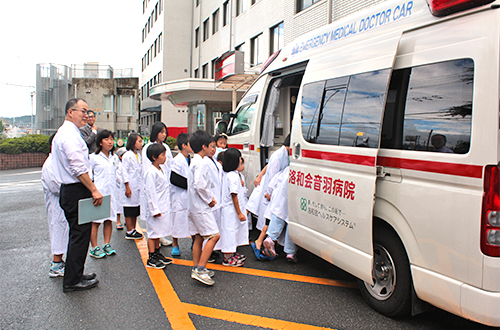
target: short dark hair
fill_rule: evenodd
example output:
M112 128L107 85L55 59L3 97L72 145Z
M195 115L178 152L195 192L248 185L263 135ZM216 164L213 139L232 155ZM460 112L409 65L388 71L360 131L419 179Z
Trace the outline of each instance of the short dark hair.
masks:
M128 150L134 150L134 147L136 142L138 138L143 138L137 133L133 132L132 134L131 132L129 136L128 136L126 148Z
M164 127L167 135L168 135L168 130L166 125L162 122L157 122L151 127L150 140L152 142L156 142L158 135L162 130ZM167 139L165 137L165 140L159 142L163 142Z
M244 164L244 159L245 158L241 157L241 163Z
M92 110L88 110L87 113L87 115L90 113L94 114L94 117L96 113Z
M101 147L102 140L107 138L110 136L114 138L114 134L110 131L106 129L100 132L99 132L96 138L96 144L97 148L96 149L95 154L99 154L102 150L102 145ZM114 145L112 149L111 148L111 153L113 153L114 147Z
M287 147L290 147L290 134L288 134L285 139L283 145Z
M180 133L177 137L177 145L180 151L181 150L183 149L182 145L185 144L186 146L189 142L189 135L185 133Z
M203 149L202 146L204 146L208 147L211 142L213 141L213 137L207 132L203 130L198 130L192 134L189 140L189 143L194 153L198 153Z
M217 156L217 161L222 162L223 162L223 158L224 158L225 151L221 151Z
M69 100L68 100L65 107L65 114L68 114L68 111L74 107L79 101L82 101L86 103L86 101L84 99L80 98L73 98Z
M215 139L216 143L219 139L225 139L226 141L228 140L228 136L226 134L222 133L218 133L215 135Z
M166 151L166 149L163 145L162 143L153 143L149 145L146 152L147 158L152 162L159 157L160 154Z
M230 172L235 170L239 167L240 161L241 153L238 149L234 148L230 148L225 151L223 161L223 170L226 172Z
M53 133L49 138L48 142L49 144L49 149L51 153L52 151L52 142L56 134L57 133Z

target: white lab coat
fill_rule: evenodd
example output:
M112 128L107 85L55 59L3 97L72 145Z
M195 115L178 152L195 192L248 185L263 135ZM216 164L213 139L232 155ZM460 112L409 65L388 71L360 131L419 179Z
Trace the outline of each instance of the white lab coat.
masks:
M59 204L60 183L54 174L53 159L50 153L43 165L41 179L43 188L47 214L48 218L49 232L51 244L51 253L57 255L66 253L68 244L69 234L69 225Z
M162 143L166 150L166 159L165 163L160 165L160 167L168 178L170 178L171 164L173 159L171 151L169 146L163 142ZM147 151L148 147L157 142L150 142L142 148L142 173L144 178L149 168L152 166L152 163L147 156ZM141 191L140 202L141 207L140 214L140 219L146 219L147 215L144 211L146 208L146 196L144 195L144 191ZM144 180L143 183L144 186Z
M148 238L160 238L171 234L170 194L169 187L169 180L163 171L158 169L154 166L150 166L146 174L144 180L144 194L146 198L145 208L144 212L146 216L146 227ZM162 215L158 217L153 216L158 214Z
M271 181L268 187L267 193L271 195L271 199L267 208L264 215L266 219L271 219L273 213L281 219L288 223L288 187L289 167L287 166L284 170L278 173Z
M180 188L170 183L172 214L172 237L178 238L189 237L191 236L189 231L188 220L188 190ZM189 166L186 157L180 152L172 161L171 171L188 179L189 175Z
M121 161L119 161L118 167L116 172L117 182L117 189L116 206L115 213L118 214L122 214L123 212L123 206L126 198L125 193L125 185L124 185L122 173L123 169L123 165Z
M266 209L269 202L267 200L264 196L267 191L268 184L273 177L287 166L289 165L289 155L285 146L283 146L273 153L270 157L266 173L262 179L261 183L262 189L254 189L254 190L247 205L247 209L254 214L258 215L258 219L256 227L260 230L264 227L266 220L264 214ZM252 196L257 193L259 195ZM258 202L258 207L256 206Z
M103 195L110 195L111 197L110 217L94 221L97 223L102 223L106 220L110 220L116 222L117 216L116 210L117 208L117 192L118 194L117 185L117 175L116 173L120 162L117 155L110 153L108 158L102 151L98 154L94 153L90 154L91 176L99 192Z
M122 172L123 182L126 183L128 182L132 193L131 197L125 197L123 206L131 207L135 207L140 206L140 194L142 189L143 183L141 161L141 157L140 152L137 153L139 160L138 162L136 155L133 151L129 150L122 157Z
M188 179L188 222L191 235L199 234L205 236L216 234L219 232L217 224L212 210L208 204L210 204L213 198L212 189L214 184L211 180L207 166L208 163L203 161L202 157L196 153L191 161L190 170L190 175Z
M237 246L248 244L248 225L246 221L240 221L232 199L232 194L239 194L241 190L241 182L239 174L237 171L232 171L224 174L222 189L221 214L222 212L220 232L221 237L219 241L220 242L220 248L223 253L235 253ZM244 209L242 209L240 204L240 210L245 214Z

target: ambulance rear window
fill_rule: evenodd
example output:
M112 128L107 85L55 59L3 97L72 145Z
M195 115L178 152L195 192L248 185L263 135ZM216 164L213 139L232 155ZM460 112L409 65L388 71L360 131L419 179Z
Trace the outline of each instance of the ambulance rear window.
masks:
M381 148L449 153L454 154L464 154L469 151L470 145L474 69L473 59L460 59L393 71L389 89L382 132Z

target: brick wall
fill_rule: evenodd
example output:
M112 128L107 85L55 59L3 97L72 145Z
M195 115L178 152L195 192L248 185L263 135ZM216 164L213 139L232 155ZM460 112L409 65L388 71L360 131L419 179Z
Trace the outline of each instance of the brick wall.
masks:
M48 156L48 154L42 153L35 153L13 154L6 154L0 153L0 170L15 169L34 167L41 167Z

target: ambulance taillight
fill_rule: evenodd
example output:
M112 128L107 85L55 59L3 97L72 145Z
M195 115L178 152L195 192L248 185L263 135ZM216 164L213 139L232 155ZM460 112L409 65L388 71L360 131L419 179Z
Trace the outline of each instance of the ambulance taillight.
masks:
M481 250L483 254L493 257L500 257L500 165L488 165L485 169L484 184L483 201L481 225Z
M429 6L431 11L434 16L442 17L450 14L469 9L481 6L490 3L494 2L494 0L427 0Z

